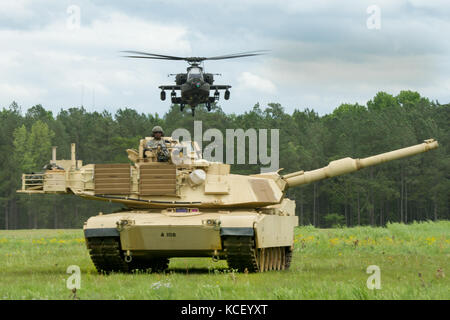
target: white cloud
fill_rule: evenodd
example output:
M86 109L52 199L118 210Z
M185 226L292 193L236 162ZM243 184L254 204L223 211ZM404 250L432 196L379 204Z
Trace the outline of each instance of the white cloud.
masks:
M0 83L0 96L4 97L5 96L14 96L23 99L39 101L47 94L47 90L42 88L30 85L26 86L16 85L12 85L5 83ZM9 99L4 106L8 105L15 99ZM17 99L14 100L18 101Z
M239 77L238 80L241 87L252 89L259 92L272 94L276 92L277 91L276 87L273 83L273 82L268 79L263 78L257 75L253 74L249 72L242 72Z
M81 28L76 30L68 30L64 19L57 20L40 29L22 30L6 29L0 30L0 42L9 44L0 50L0 72L2 76L0 80L0 104L7 107L14 99L27 107L41 102L45 107L78 106L87 92L95 92L96 105L102 108L110 106L122 107L125 102L125 96L129 97L133 91L138 95L148 94L148 86L156 83L163 75L159 71L160 67L149 69L157 64L150 60L134 60L121 58L120 50L140 50L187 53L191 51L189 40L185 39L186 31L185 27L161 25L115 12L111 12L104 18L94 21L90 24L81 24ZM122 91L128 94L117 97Z
M10 18L19 19L30 18L33 14L29 6L31 2L30 0L16 0L12 1L2 1L1 6L1 7L3 14L0 14L0 18L6 16Z
M326 114L342 102L356 102L364 103L380 90L394 93L404 89L416 90L429 98L448 102L450 65L446 63L450 46L450 39L444 35L450 32L450 24L444 15L450 11L448 1L429 2L424 0L378 1L363 0L356 2L323 0L293 1L256 0L217 2L194 0L195 5L170 0L162 2L146 2L131 0L131 4L113 0L106 2L76 1L81 10L80 29L71 30L67 28L67 3L44 0L17 0L3 4L0 14L0 40L3 44L0 56L0 107L7 106L15 99L24 109L38 103L55 111L84 103L89 111L95 98L95 110L107 109L113 113L118 107L134 107L140 112L152 112L165 113L171 104L159 100L159 84L173 84L173 78L167 78L168 73L184 72L186 64L182 62L120 58L120 50L135 50L174 55L209 56L260 49L271 49L270 54L259 57L205 62L206 72L224 73L215 83L233 85L231 100L218 102L226 112L242 112L250 109L257 102L280 102L289 113L295 108L309 107ZM376 4L381 8L382 30L368 30L366 26L367 6Z

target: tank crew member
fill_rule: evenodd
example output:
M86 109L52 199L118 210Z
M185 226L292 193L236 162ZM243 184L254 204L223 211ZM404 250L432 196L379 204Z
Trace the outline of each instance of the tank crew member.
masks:
M154 138L147 142L147 148L156 153L157 161L160 162L167 162L169 159L169 152L166 145L166 142L163 137L164 133L163 134L163 129L159 126L155 126L152 130L152 137Z

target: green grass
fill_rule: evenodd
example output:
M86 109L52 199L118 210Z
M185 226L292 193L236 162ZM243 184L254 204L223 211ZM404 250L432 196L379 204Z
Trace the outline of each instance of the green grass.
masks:
M279 272L273 271L260 274L236 273L227 269L226 261L214 262L208 258L179 258L171 260L168 271L163 274L122 274L98 275L88 255L81 230L30 230L0 231L0 299L70 299L72 295L65 282L70 275L65 272L70 265L78 265L81 270L81 288L76 292L79 299L450 299L450 293L450 221L415 223L411 225L390 224L385 228L364 227L336 229L318 229L311 227L300 227L296 229L294 258L290 270ZM366 283L368 276L366 270L369 265L378 265L381 271L381 290L369 290Z

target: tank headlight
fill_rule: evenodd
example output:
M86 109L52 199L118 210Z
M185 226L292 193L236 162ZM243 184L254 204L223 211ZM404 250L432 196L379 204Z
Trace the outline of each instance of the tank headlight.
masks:
M220 220L212 219L205 219L207 220L202 220L202 224L204 225L211 226L216 226L220 225Z

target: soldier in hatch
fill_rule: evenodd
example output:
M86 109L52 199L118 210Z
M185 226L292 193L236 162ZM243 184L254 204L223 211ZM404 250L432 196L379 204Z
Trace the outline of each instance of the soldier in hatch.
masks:
M163 137L164 133L163 134L163 129L159 126L155 126L152 130L152 135L153 139L149 140L147 143L146 149L150 150L156 154L157 161L160 162L167 162L169 159L169 150L167 149L166 142Z

